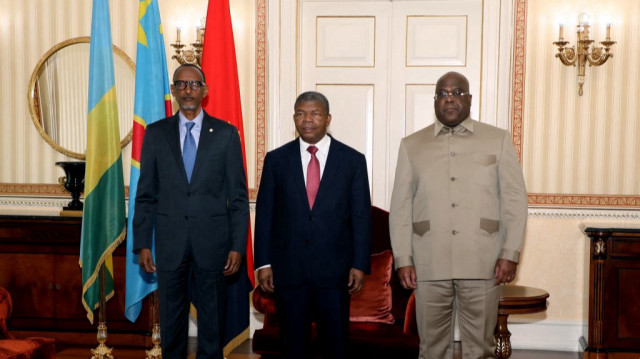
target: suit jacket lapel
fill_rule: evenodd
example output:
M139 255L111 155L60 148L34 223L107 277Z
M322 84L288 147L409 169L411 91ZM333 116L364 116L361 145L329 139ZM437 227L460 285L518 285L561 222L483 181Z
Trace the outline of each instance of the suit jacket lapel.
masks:
M180 169L182 173L185 180L187 180L186 169L185 171L180 144L179 117L177 113L166 120L169 121L169 125L166 128L166 134L167 142L174 156L176 163L176 167Z
M289 159L290 163L291 172L294 179L296 190L303 199L303 201L306 205L307 210L309 210L309 204L306 189L306 184L304 180L304 176L303 172L299 138L291 143Z

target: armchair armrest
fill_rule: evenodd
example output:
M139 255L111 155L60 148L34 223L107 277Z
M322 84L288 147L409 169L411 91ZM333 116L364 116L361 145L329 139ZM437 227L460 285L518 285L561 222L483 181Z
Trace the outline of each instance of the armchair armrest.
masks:
M8 331L6 324L6 322L10 315L12 310L12 302L11 297L8 291L4 288L0 287L0 339L13 339L13 337Z
M254 290L252 296L252 302L255 309L259 312L265 315L264 323L265 327L270 326L278 326L277 321L278 320L276 312L276 303L274 294L268 293L263 292L258 285Z

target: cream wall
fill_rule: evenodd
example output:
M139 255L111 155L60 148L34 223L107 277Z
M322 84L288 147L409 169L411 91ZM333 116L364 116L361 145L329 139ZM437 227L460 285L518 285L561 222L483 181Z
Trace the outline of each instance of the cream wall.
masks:
M66 196L65 192L56 185L58 178L63 175L62 170L53 164L57 161L74 160L55 151L40 137L30 117L27 100L28 83L35 66L46 52L61 41L82 36L90 36L92 0L28 0L20 1L0 0L0 63L3 69L0 79L0 108L4 109L0 121L0 195L26 195ZM258 157L257 124L258 110L256 75L256 21L258 8L265 0L230 0L233 22L245 127L246 152L253 155L248 157L249 187L257 187ZM181 1L159 0L159 6L165 34L165 44L169 74L180 64L171 58L174 51L170 44L176 40L176 26L183 25L181 42L189 44L195 41L195 27L206 15L208 0ZM138 0L109 0L113 44L119 47L135 62L136 57L138 14ZM131 153L129 144L122 153L127 184ZM129 123L133 124L133 113L129 113ZM174 100L173 109L178 109Z
M638 44L640 40L640 2L633 0L599 1L593 0L536 0L527 2L526 60L523 140L523 165L529 192L595 195L640 195L640 125L638 121L640 102L636 101L640 87L640 55ZM576 27L578 16L584 12L591 16L591 38L596 40L594 46L605 39L605 24L611 22L611 38L618 43L612 47L613 56L603 66L587 67L583 96L578 95L576 68L563 65L555 56L558 48L551 43L558 40L559 23L564 22L564 39L572 44L576 43Z
M27 88L30 76L36 64L45 52L61 41L76 37L90 35L92 1L82 0L56 1L41 1L33 0L17 1L1 0L0 5L0 55L0 61L3 69L0 82L0 106L3 112L0 122L2 130L0 134L0 183L57 183L57 178L64 173L53 164L57 161L71 160L65 156L53 150L39 135L30 118L27 101ZM112 27L112 41L135 61L136 37L132 35L137 27L137 1L111 1ZM130 158L130 152L126 151L122 158Z

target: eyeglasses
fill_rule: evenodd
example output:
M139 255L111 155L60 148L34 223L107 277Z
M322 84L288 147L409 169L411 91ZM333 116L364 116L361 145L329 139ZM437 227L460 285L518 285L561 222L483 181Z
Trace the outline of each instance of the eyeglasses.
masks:
M464 96L469 94L468 92L464 92L460 90L456 90L452 92L443 91L437 92L434 97L434 100L443 100L450 96L454 98L461 98Z
M323 113L319 111L306 112L302 111L298 111L294 113L294 118L297 120L301 120L310 115L311 119L316 120L320 119L323 115Z
M200 90L201 87L204 86L204 82L200 81L182 81L178 80L180 81L174 81L174 87L179 90L183 90L186 89L187 85L188 84L192 90L196 91Z

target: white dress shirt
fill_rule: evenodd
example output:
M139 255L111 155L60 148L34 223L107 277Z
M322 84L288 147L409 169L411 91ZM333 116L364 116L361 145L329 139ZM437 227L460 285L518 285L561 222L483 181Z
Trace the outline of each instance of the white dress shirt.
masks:
M195 142L197 150L199 143L199 139L202 127L202 124L204 116L204 112L201 108L200 113L190 122L194 122L194 126L191 130L191 134L193 135ZM186 123L190 121L179 111L179 120L180 142L180 148L182 152L185 140L187 132Z
M314 145L318 148L316 155L319 162L320 168L320 180L323 174L327 159L331 141L331 137L325 134L323 138ZM299 140L300 144L300 149L302 164L304 180L306 187L307 179L307 171L308 165L311 159L311 153L307 151L307 148L312 145L307 143L300 138Z

